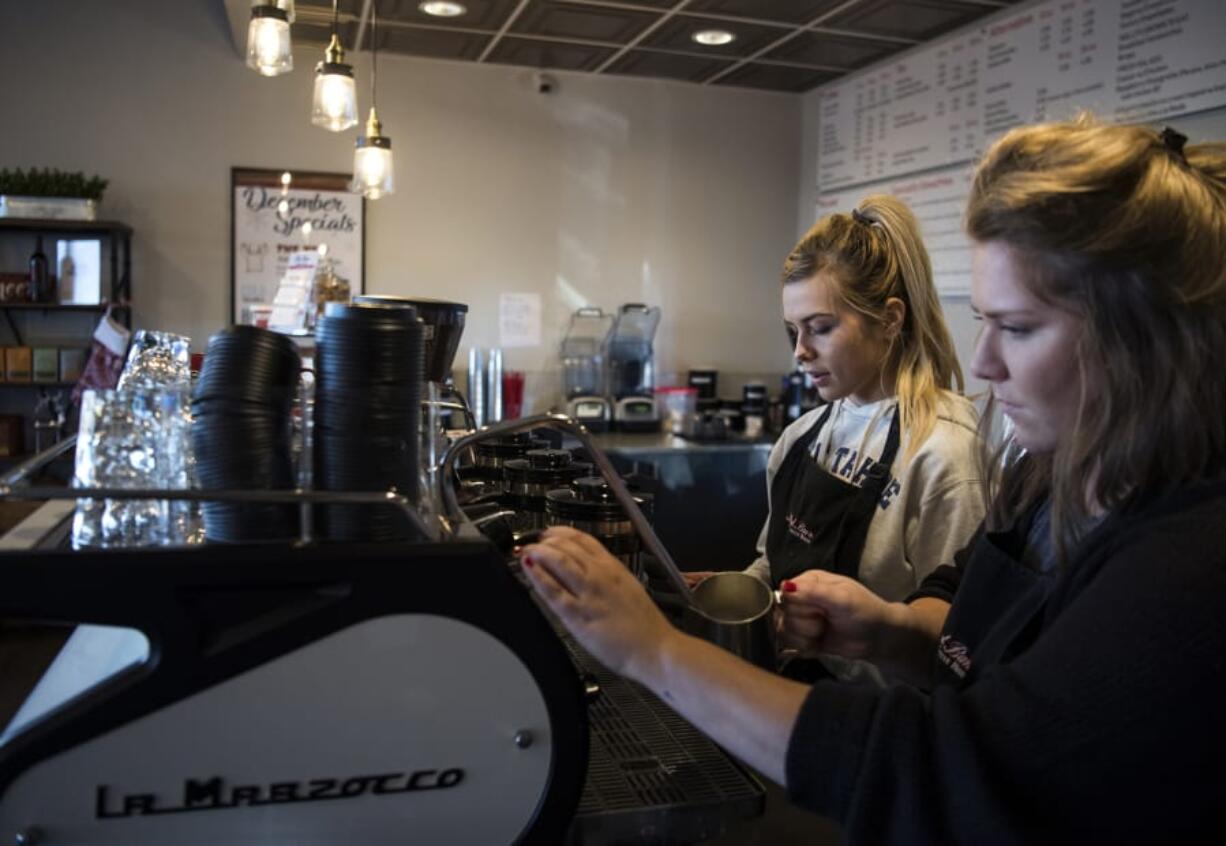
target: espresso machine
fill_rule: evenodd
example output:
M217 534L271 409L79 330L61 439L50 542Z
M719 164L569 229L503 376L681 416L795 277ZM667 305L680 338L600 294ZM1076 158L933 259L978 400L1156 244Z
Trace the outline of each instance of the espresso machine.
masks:
M592 431L601 432L608 430L613 415L606 390L606 377L603 349L613 323L613 315L607 315L598 307L585 307L577 310L572 316L560 352L568 416L581 422Z
M540 490L555 477L524 475L534 488L506 486L520 497L544 498L544 521L590 528L636 571L640 544L670 571L677 591L689 590L643 514L647 501L633 496L582 426L560 415L542 415L462 435L449 444L431 475L434 511L391 491L62 489L27 486L44 454L0 477L0 498L47 500L33 518L44 527L0 547L0 621L69 621L72 632L0 738L0 837L19 844L308 844L606 844L636 842L698 843L762 813L765 791L752 775L651 694L607 671L568 636L516 574L512 558L483 532L461 503L463 466L484 440L501 439L516 448L537 445L529 434L549 428L579 440L594 469L549 450L525 450L526 459L499 458L504 474L519 461L556 475L561 487ZM411 539L391 542L321 542L306 533L295 541L73 552L63 544L75 497L283 503L398 509L420 529Z
M608 376L608 389L613 399L613 418L615 427L620 431L633 432L657 431L660 427L660 420L654 399L653 339L660 320L660 308L633 303L623 305L618 312L605 343L605 354Z

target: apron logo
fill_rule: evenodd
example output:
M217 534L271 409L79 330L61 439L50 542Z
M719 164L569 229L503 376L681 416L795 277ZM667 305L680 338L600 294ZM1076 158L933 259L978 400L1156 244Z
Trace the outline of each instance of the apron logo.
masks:
M793 514L789 513L786 518L789 533L796 537L807 544L812 544L814 535L813 530L808 527L805 523Z
M963 644L953 639L948 635L941 635L938 647L938 657L942 663L961 679L965 678L971 666L971 660L968 648Z

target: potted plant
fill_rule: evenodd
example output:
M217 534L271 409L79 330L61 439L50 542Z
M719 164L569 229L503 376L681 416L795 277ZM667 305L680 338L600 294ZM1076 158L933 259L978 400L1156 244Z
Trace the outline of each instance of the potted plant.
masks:
M96 176L87 177L81 172L71 173L49 168L32 168L27 171L0 169L0 217L94 221L97 216L97 205L109 181Z

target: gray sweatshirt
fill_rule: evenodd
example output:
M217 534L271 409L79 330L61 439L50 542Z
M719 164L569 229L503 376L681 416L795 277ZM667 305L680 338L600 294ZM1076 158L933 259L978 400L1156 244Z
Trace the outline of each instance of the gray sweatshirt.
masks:
M860 581L886 601L900 601L913 592L934 568L953 561L953 554L966 544L984 517L976 441L977 412L969 400L951 392L943 392L938 418L929 436L910 459L903 462L909 439L904 431L886 488L871 523L859 567ZM847 399L836 401L829 420L812 445L810 457L826 470L853 484L861 484L866 460L875 460L883 451L896 401L892 398L859 407ZM772 449L767 468L768 499L773 478L793 445L815 424L824 409L818 408L805 414L787 428ZM766 543L770 514L757 542L758 558L745 570L770 582ZM855 674L836 670L837 659L826 662L841 678Z

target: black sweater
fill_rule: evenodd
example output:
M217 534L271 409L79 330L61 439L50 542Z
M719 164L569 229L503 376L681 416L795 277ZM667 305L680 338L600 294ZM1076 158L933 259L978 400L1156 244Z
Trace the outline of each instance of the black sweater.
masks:
M823 681L811 690L792 733L787 758L787 788L797 803L843 822L850 843L907 843L1026 844L1070 841L1115 843L1226 841L1226 483L1200 485L1107 519L1080 544L1069 565L1045 581L1033 617L995 613L979 631L957 632L956 611L965 604L1001 607L1001 596L977 596L969 589L957 591L946 633L967 646L974 669L960 680L941 665L931 694L901 684L882 690ZM948 568L933 574L929 594L971 585L975 566L1000 566L983 553L989 540L978 535L962 573Z

